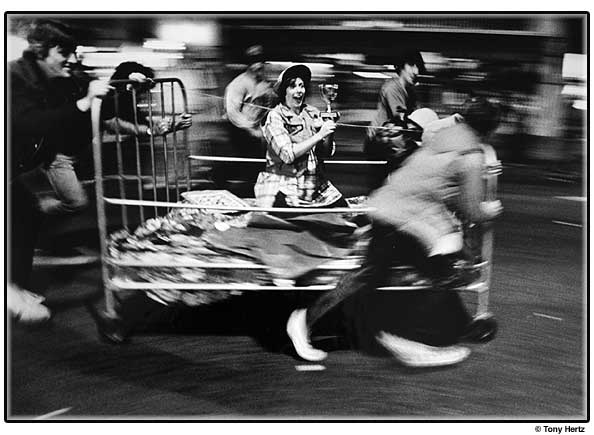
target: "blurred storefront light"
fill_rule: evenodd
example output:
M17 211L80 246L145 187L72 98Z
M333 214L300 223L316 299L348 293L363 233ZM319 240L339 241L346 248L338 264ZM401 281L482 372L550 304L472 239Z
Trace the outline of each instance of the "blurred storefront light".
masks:
M10 61L15 60L21 57L23 51L28 47L28 43L26 39L20 37L15 35L8 35L6 42L6 61Z
M162 41L171 41L182 42L186 44L200 46L216 46L220 44L220 30L218 25L214 22L203 21L205 22L187 22L165 23L160 24L157 28L158 39Z
M163 40L155 39L147 39L144 43L142 47L155 50L174 51L182 51L186 49L186 45L184 42Z
M587 101L585 100L575 100L573 104L572 103L572 107L578 110L585 111L587 110Z
M89 52L81 51L76 53L83 53L82 61L85 66L100 69L104 69L113 68L123 62L130 61L139 63L152 68L164 68L173 65L178 60L183 58L183 54L168 52L156 52L139 49L128 50L129 49L114 51L93 51Z
M331 74L334 67L332 64L324 63L306 63L283 61L271 61L267 64L279 66L283 69L287 68L293 65L300 64L307 66L311 71L313 76L322 77L326 77Z
M360 77L364 78L373 79L387 79L391 78L390 76L380 72L372 72L358 71L354 71L353 74Z
M565 53L563 58L562 73L563 79L587 80L587 56L581 54Z

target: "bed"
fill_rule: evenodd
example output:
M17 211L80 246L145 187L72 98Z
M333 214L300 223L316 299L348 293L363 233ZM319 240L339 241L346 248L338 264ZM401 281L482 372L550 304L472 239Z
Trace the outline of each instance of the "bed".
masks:
M256 207L253 198L240 198L225 190L197 189L194 165L201 161L243 161L252 165L264 159L243 159L191 153L186 130L158 138L152 136L144 143L136 137L126 138L116 133L110 143L106 142L100 119L100 103L97 99L92 106L94 137L93 142L98 225L100 238L102 276L108 315L115 316L114 293L139 290L162 304L208 305L250 291L326 291L332 289L343 275L360 267L368 240L366 197L348 198L349 208L322 209L276 209ZM476 261L466 265L477 272L477 279L471 284L454 290L476 295L475 318L491 318L488 306L493 245L493 230L489 223L468 229L467 242ZM187 98L183 83L175 78L155 79L156 91L132 98L146 101L149 123L156 116L175 116L187 111ZM429 281L407 265L394 265L392 275L380 290L390 291L431 289ZM484 180L488 199L495 199L500 165L492 148L486 145ZM326 160L326 164L353 164L376 165L384 162ZM127 91L136 93L132 86Z

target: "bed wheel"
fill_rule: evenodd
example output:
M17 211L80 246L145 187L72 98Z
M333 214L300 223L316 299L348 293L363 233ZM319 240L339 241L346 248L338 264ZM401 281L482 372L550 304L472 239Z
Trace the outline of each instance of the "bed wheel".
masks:
M494 339L498 330L498 324L495 318L491 314L474 319L468 327L466 332L463 336L463 340L479 343L485 343Z

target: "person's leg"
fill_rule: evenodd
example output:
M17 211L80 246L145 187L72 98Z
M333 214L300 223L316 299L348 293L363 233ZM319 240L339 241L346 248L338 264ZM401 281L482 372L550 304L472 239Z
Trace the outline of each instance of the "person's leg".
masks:
M330 311L348 298L359 292L371 291L382 283L392 263L392 252L394 248L393 237L393 231L390 227L375 224L372 230L372 237L365 261L360 270L346 275L342 278L334 289L325 293L319 298L307 309L295 310L291 315L287 323L287 332L299 356L307 360L316 361L325 359L327 353L312 347L309 341L309 334L314 324Z
M64 214L77 212L85 208L88 204L88 198L81 183L78 179L74 169L75 157L58 153L51 164L46 168L45 172L57 198L42 198L40 201L40 209L47 214Z
M28 287L32 269L34 249L41 220L41 214L36 206L36 200L34 196L19 179L11 181L8 207L10 214L10 231L8 235L9 249L9 269L8 284L6 290L8 313L21 322L27 323L44 321L50 319L50 310L41 303L45 300L42 296L23 290Z
M24 185L20 179L16 179L11 182L10 189L10 195L8 203L8 207L10 214L10 230L9 239L10 253L9 257L10 269L10 281L22 288L27 288L32 270L33 256L38 233L42 218L42 216L37 206L36 199L32 192Z
M316 300L313 305L308 308L307 313L307 324L309 328L326 313L353 294L359 291L371 290L378 286L380 286L391 266L393 259L391 254L395 247L393 240L394 231L390 227L376 224L374 224L372 230L372 235L364 263L360 269L352 273L347 274L340 280L335 289L325 293Z

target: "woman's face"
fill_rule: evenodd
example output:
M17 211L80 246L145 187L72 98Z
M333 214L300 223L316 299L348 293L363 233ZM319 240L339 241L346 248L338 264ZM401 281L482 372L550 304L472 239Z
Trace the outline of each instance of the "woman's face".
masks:
M285 105L291 109L298 109L302 106L305 96L305 85L304 81L300 77L290 81L289 85L286 89L285 100Z

